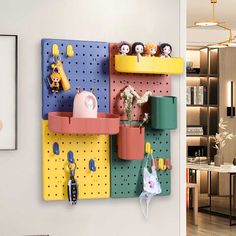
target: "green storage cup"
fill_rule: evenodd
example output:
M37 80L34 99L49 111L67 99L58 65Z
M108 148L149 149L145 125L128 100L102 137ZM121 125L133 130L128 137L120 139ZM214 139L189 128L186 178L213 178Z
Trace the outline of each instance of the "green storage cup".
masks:
M151 96L151 125L153 129L165 129L169 130L178 128L177 127L177 98L172 96Z

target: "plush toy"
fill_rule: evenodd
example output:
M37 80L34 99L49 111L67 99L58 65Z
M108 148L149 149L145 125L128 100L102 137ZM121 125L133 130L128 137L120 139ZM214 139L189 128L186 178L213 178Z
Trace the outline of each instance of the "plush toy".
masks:
M144 44L140 42L135 42L132 46L132 53L135 55L139 56L143 56L144 54Z
M131 46L129 45L130 44L124 41L123 41L121 42L117 45L117 46L120 54L125 56L129 54L131 49Z
M84 91L80 92L79 88L78 91L74 98L73 109L73 117L80 118L97 118L97 100L93 93L92 92Z
M172 47L171 45L167 43L164 43L160 45L160 49L161 55L160 57L163 57L168 58L172 56L170 55L172 52Z
M145 55L148 56L154 56L157 52L157 45L153 43L149 43L145 45Z

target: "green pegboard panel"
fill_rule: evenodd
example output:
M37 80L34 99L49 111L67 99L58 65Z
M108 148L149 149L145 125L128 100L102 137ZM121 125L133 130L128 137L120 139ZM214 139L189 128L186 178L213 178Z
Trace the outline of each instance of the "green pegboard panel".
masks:
M125 161L118 158L117 153L117 137L112 135L111 142L111 198L119 198L136 197L140 195L143 190L143 168L145 164L146 160L140 161ZM145 134L145 142L150 142L152 146L154 158L161 157L165 159L170 159L170 131L166 130L160 131L152 130L150 127L146 127ZM157 196L163 196L170 195L171 191L171 179L170 170L164 171L156 171L160 182L161 183L162 193ZM151 160L149 160L149 168L151 165Z

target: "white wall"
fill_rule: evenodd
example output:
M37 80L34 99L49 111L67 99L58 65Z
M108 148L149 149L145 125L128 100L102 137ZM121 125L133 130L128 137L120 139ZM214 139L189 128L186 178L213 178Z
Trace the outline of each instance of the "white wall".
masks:
M185 201L184 197L185 153L184 148L185 112L185 78L173 77L172 90L173 94L179 97L179 112L179 128L172 132L172 160L174 168L172 172L172 196L153 199L151 203L150 215L148 221L144 221L139 208L138 199L122 199L90 200L80 201L76 207L69 207L67 202L46 202L42 200L41 151L41 55L40 40L45 37L56 38L92 40L115 42L122 40L134 41L139 40L149 42L169 41L173 46L175 56L184 55L185 25L184 17L185 0L125 0L69 0L43 0L39 1L25 0L11 0L5 1L1 0L0 25L1 33L13 33L19 35L19 95L18 100L19 116L18 120L19 130L19 149L15 152L0 152L0 236L9 236L47 233L54 236L77 235L117 235L134 235L138 236L155 234L170 236L185 235ZM180 30L180 20L183 28Z
M0 90L0 124L0 139L0 149L5 149L12 150L16 148L16 122L15 118L16 110L16 103L15 105L16 96L15 92L16 86L16 57L15 59L16 53L16 37L9 36L5 36L0 38L0 50L1 54L0 59L1 70L0 85L1 83ZM6 105L6 99L8 104Z

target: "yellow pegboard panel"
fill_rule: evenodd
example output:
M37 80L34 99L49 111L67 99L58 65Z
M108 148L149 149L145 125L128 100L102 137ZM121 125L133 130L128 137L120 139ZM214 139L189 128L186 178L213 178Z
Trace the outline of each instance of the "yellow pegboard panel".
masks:
M110 144L108 135L67 135L55 133L48 130L48 120L42 120L42 130L43 128L42 136L43 144L42 142L43 162L43 196L44 200L67 200L67 183L69 179L69 170L67 166L67 152L71 150L74 154L74 156L77 166L75 177L79 186L79 199L110 198ZM89 171L89 160L94 158L96 167L96 172ZM57 142L59 145L60 155L53 155L53 142Z
M136 56L131 56L115 55L115 68L117 72L132 73L156 74L183 74L184 62L182 58L168 58L154 57L150 57L140 56L139 58Z

